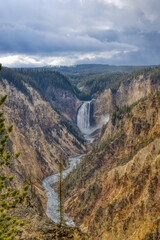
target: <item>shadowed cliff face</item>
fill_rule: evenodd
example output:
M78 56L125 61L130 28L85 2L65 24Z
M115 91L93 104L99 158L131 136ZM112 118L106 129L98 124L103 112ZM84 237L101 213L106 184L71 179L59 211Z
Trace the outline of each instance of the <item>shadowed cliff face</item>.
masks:
M59 88L55 88L54 86L48 86L48 87L45 93L45 99L50 102L51 106L59 112L64 116L74 122L76 122L76 117L77 109L80 105L81 103L76 97L73 93L70 92Z
M68 164L67 156L81 153L85 150L83 137L79 135L77 130L73 127L69 129L67 127L66 120L62 117L51 107L50 103L43 100L37 91L25 84L30 96L30 98L19 90L12 84L8 83L7 79L0 82L0 96L9 95L4 106L3 105L4 116L8 125L13 124L13 132L7 146L10 148L12 152L21 152L21 155L19 159L14 161L10 169L12 173L14 173L17 184L19 186L25 181L33 186L34 191L38 198L40 198L45 209L45 199L43 190L41 186L41 179L58 171L58 165L57 165L59 157L62 153L64 160L64 164L66 168ZM69 126L73 126L71 122ZM76 132L76 138L74 135ZM32 103L30 100L31 97Z
M122 111L117 108L111 116L108 124L103 129L98 142L94 144L90 151L84 156L82 161L75 172L70 173L67 179L67 186L68 191L66 204L69 212L76 223L80 226L82 230L92 235L91 239L119 240L152 239L159 239L160 217L159 201L160 197L160 96L158 92L154 95L150 95L147 99L143 100L129 108Z

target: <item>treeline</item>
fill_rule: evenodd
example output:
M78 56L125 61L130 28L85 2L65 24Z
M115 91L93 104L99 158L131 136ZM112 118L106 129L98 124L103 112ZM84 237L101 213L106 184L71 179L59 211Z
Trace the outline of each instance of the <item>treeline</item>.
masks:
M27 77L28 77L28 83L33 87L39 91L42 97L45 91L50 85L59 88L69 91L75 95L81 100L88 100L89 98L90 97L86 94L80 91L76 86L72 85L72 84L66 76L58 72L51 70L43 68L31 69L30 69L23 68L15 70L19 73Z
M141 68L143 67L141 66L118 66L106 64L81 64L77 65L69 66L64 66L56 67L58 66L52 67L45 67L45 69L51 69L57 71L66 75L71 74L75 75L79 74L90 73L96 74L97 73L113 72L126 72L130 73L134 70Z
M152 67L149 67L143 68L136 70L133 71L130 76L131 80L133 78L139 77L137 76L142 75L145 77L148 77L146 76L150 77L151 80L153 84L159 83L160 79L160 65Z
M153 84L159 83L160 81L160 66L157 66L153 72L151 74L151 80Z
M76 75L69 75L70 78L72 82L88 96L91 98L96 94L98 94L104 91L104 89L110 88L113 92L117 91L121 83L122 82L126 80L133 80L131 79L136 78L140 75L142 75L145 77L150 77L153 84L159 83L160 79L160 66L155 66L157 67L146 67L134 70L130 74L126 72L108 72L100 74L98 73L88 73Z
M82 88L83 90L88 96L93 97L94 94L100 93L104 91L104 89L109 88L113 91L117 90L120 84L128 75L127 73L117 72L106 72L108 73L98 74L88 74L76 76L77 80L79 78L78 88ZM81 77L81 82L80 80Z
M31 99L29 100L32 100L29 92L26 86L25 87L25 82L28 82L32 80L27 76L25 76L11 69L6 68L2 68L1 72L0 73L0 80L1 82L4 78L5 79L10 83L14 85L17 89L26 95Z
M69 81L65 76L57 72L43 69L41 70L35 69L31 69L21 68L23 69L18 69L15 71L19 73L22 75L27 77L27 83L29 84L37 90L39 91L42 96L47 88L51 85L52 86L70 91L70 92L75 93L75 89Z
M45 91L49 86L53 86L69 91L75 95L81 100L88 100L89 98L86 94L77 89L77 87L72 85L67 77L58 72L51 70L42 69L42 68L38 69L26 68L16 69L2 68L2 70L0 73L0 81L2 81L2 79L6 79L16 87L17 89L25 94L30 97L29 91L25 85L25 83L26 83L31 86L38 91L44 99Z

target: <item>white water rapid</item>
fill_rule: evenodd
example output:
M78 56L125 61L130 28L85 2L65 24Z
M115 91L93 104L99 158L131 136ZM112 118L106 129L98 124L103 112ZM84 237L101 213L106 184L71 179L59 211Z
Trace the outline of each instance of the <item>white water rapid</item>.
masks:
M48 199L47 203L46 212L47 216L55 222L58 223L59 221L59 214L57 211L58 207L58 203L57 192L53 189L52 185L58 182L58 173L53 175L52 175L48 177L43 180L42 185L45 190L46 195ZM63 177L66 177L68 174L73 168L78 162L79 164L80 158L81 160L82 155L78 155L80 156L70 157L69 158L70 167L67 169L63 171ZM75 226L75 225L72 219L66 216L65 217L66 223L70 226Z

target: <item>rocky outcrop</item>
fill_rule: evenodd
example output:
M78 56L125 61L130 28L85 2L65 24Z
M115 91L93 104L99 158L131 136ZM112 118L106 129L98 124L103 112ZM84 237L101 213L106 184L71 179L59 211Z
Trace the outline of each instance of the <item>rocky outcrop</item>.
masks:
M68 190L66 203L68 211L82 230L91 234L91 239L98 240L121 240L133 240L138 239L142 240L151 239L159 239L160 235L160 211L159 207L160 191L160 135L159 131L160 127L160 94L156 93L155 95L151 94L147 99L143 100L129 108L116 109L112 115L107 126L103 128L99 142L94 143L90 151L84 156L82 161L75 172L70 173L67 179L67 186Z
M111 113L115 106L115 101L111 89L107 89L102 93L97 97L98 98L92 100L93 108L94 109L93 114L93 120L94 118L96 125L101 124L102 120L102 118Z
M23 205L21 204L16 208L14 209L14 213L20 221L24 221L25 223L24 227L18 229L17 238L17 239L26 240L47 240L51 239L60 240L86 240L90 239L88 235L81 232L78 228L70 227L61 227L59 226L49 219L44 218L38 214L36 210L33 207L23 203Z
M151 85L151 81L149 75L148 76L144 76L143 74L137 76L122 82L119 88L116 93L115 100L115 102L117 106L130 105L135 102L144 97L150 94L153 90Z

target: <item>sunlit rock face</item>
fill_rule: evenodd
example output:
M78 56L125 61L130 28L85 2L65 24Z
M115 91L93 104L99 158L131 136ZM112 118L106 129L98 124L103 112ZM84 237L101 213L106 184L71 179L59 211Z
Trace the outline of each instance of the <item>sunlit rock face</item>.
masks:
M100 94L97 98L92 100L94 107L93 117L95 120L96 124L103 123L103 118L104 120L105 116L109 115L112 111L115 105L114 97L111 90L109 89L105 89L103 93Z
M68 196L67 200L68 212L76 223L80 226L82 230L88 232L93 240L105 239L109 240L132 239L130 240L140 239L147 240L151 235L151 239L159 239L160 216L159 207L159 202L160 194L159 190L160 182L160 136L159 132L160 120L160 106L159 93L149 95L146 99L136 104L116 122L112 117L104 128L99 140L84 157L79 167L67 180L69 185L65 184L68 189ZM77 177L78 181L72 185L72 179Z
M153 93L160 88L158 81L156 84L151 82L150 75L149 73L146 77L144 74L140 74L140 75L127 79L121 83L117 91L111 91L111 89L107 89L102 92L97 98L92 101L94 105L94 112L93 116L95 120L96 124L98 124L101 120L101 116L111 113L115 106L118 106L129 105L137 101L141 98L148 96L151 93Z

